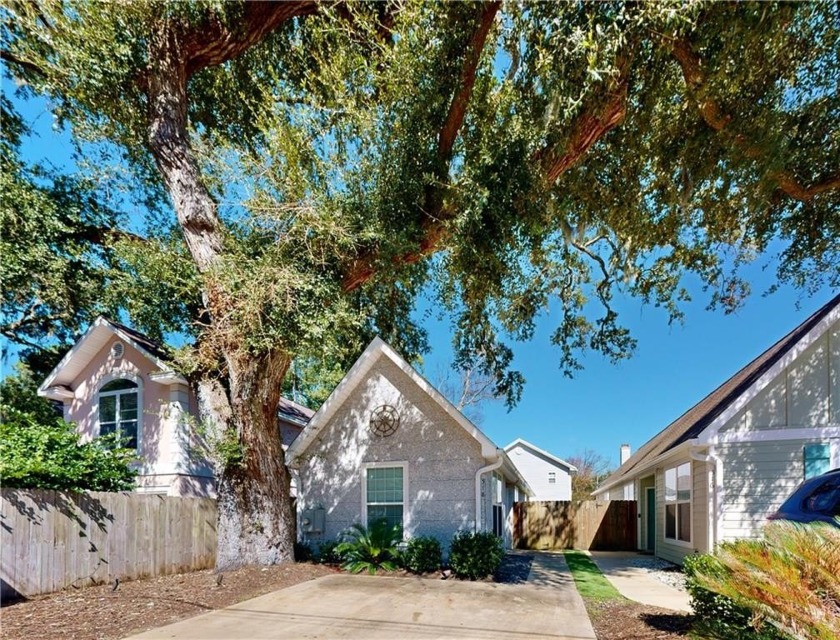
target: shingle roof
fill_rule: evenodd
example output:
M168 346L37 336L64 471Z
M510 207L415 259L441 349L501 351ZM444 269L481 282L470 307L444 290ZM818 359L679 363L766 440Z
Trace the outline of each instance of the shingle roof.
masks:
M102 318L108 323L126 333L152 355L164 361L171 360L171 355L168 351L165 346L153 340L146 335L132 328L108 318Z
M314 411L289 399L281 397L278 409L280 416L292 422L305 426L314 414Z
M601 486L612 485L624 478L632 477L632 470L642 467L644 463L681 444L686 441L697 437L728 407L789 351L824 318L834 309L840 306L840 295L837 295L793 330L748 364L646 443L617 470L604 481Z

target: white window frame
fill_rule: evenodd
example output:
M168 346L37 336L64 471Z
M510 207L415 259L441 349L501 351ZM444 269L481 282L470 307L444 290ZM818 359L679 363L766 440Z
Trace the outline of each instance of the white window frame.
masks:
M408 461L397 461L393 462L370 462L362 463L361 468L361 507L362 523L366 528L368 522L367 481L367 475L368 469L383 468L401 468L403 475L403 516L402 529L404 538L408 537L408 528L410 520L408 495L409 497L409 480L408 469L409 465ZM380 503L385 504L395 505L399 503Z
M136 384L137 402L137 445L135 450L140 453L142 449L143 435L143 415L144 411L143 396L143 381L142 377L132 372L126 371L113 371L106 375L99 381L95 398L94 414L96 417L96 436L102 435L100 421L100 399L103 395L108 396L116 395L127 392L127 390L123 390L108 392L102 392L101 389L111 382L122 379L128 380Z
M492 473L492 490L491 512L490 529L494 534L499 536L504 539L506 528L506 508L504 502L504 477L498 473ZM499 523L501 531L497 533L494 526L495 514L496 509L500 512L499 519Z
M552 471L548 472L548 484L556 484L556 472Z
M668 544L693 548L693 535L694 513L693 499L694 495L693 486L693 466L691 461L686 461L665 468L663 472L663 530L663 540ZM689 526L689 540L685 541L678 538L680 529L680 512L679 505L688 503L690 509ZM688 477L689 495L688 499L679 499L679 468L688 466ZM675 505L675 538L668 537L667 530L667 505ZM667 476L669 471L674 471L676 479L675 496L670 500L668 495Z

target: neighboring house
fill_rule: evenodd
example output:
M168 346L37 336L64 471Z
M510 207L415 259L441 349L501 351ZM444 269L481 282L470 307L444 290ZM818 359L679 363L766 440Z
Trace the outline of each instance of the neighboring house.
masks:
M576 467L522 439L518 439L503 448L534 492L532 499L538 501L568 501L572 499L572 487L571 476L577 472Z
M638 547L677 563L687 554L712 550L719 541L758 536L768 515L776 510L802 480L840 465L840 295L836 297L644 445L594 492L599 499L623 499L629 485L639 504Z
M381 518L402 526L405 536L435 535L445 547L457 531L495 531L510 547L512 535L512 504L533 493L506 454L462 414L385 342L378 338L370 344L288 450L288 463L298 471L298 530L303 541L314 544L333 539L354 523L368 524Z
M197 439L188 418L198 416L196 399L184 378L172 369L165 350L146 336L121 324L100 317L89 328L49 375L39 389L39 395L62 403L66 420L77 424L79 430L87 439L111 432L120 432L127 440L128 446L135 448L139 457L137 491L186 496L211 496L215 494L212 465L200 455ZM278 411L279 428L285 446L291 443L312 415L310 410L284 399Z

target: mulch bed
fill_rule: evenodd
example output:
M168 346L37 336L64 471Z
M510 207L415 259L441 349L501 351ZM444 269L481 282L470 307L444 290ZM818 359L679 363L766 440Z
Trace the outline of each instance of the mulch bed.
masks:
M586 606L598 640L673 640L689 638L694 616L624 600L613 600L602 602L587 602Z
M217 584L218 575L209 570L120 583L115 591L111 585L66 590L33 598L4 606L0 612L0 633L3 639L38 640L59 637L63 640L111 640L161 626L208 611L223 608L256 596L336 572L336 568L306 563L290 563L265 568L252 566L222 574L221 584Z

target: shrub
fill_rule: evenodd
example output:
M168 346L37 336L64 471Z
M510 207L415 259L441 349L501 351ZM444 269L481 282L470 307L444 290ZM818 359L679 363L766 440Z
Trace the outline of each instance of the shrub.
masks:
M459 532L454 537L451 544L449 558L449 563L455 575L472 580L485 577L494 573L501 563L504 554L502 540L494 534L489 532L470 533L466 532Z
M723 575L723 568L718 559L710 554L686 556L683 566L686 577L686 585L690 598L690 603L695 615L694 628L701 636L723 640L752 640L756 639L769 640L780 637L765 626L760 632L754 625L753 612L748 608L737 604L730 598L705 588L700 581L699 575Z
M419 536L409 540L404 556L404 564L406 568L415 573L426 573L436 571L441 567L442 550L440 543L436 538L428 536Z
M309 544L298 542L294 542L294 556L296 562L310 562L313 558L313 553L311 548Z
M68 491L125 491L133 488L136 473L128 465L136 459L135 451L121 447L116 433L83 443L74 426L61 420L43 425L35 416L4 405L0 410L2 421L0 425L0 476L5 487L50 489Z
M327 540L319 543L318 554L318 561L323 564L337 565L342 562L341 554L336 551L340 541L332 540Z
M374 575L379 568L388 571L396 570L399 566L398 559L399 554L397 546L402 539L402 530L400 526L389 525L386 520L382 519L372 523L368 529L360 524L353 525L349 531L344 534L344 540L338 544L335 550L342 558L342 568L355 574L365 570Z
M834 640L840 636L840 548L840 528L826 523L801 524L786 522L776 522L766 525L763 540L741 540L722 544L716 553L713 566L694 568L694 578L701 587L728 598L748 610L759 623L765 620L795 637L813 640ZM767 638L788 638L768 623L761 630Z

